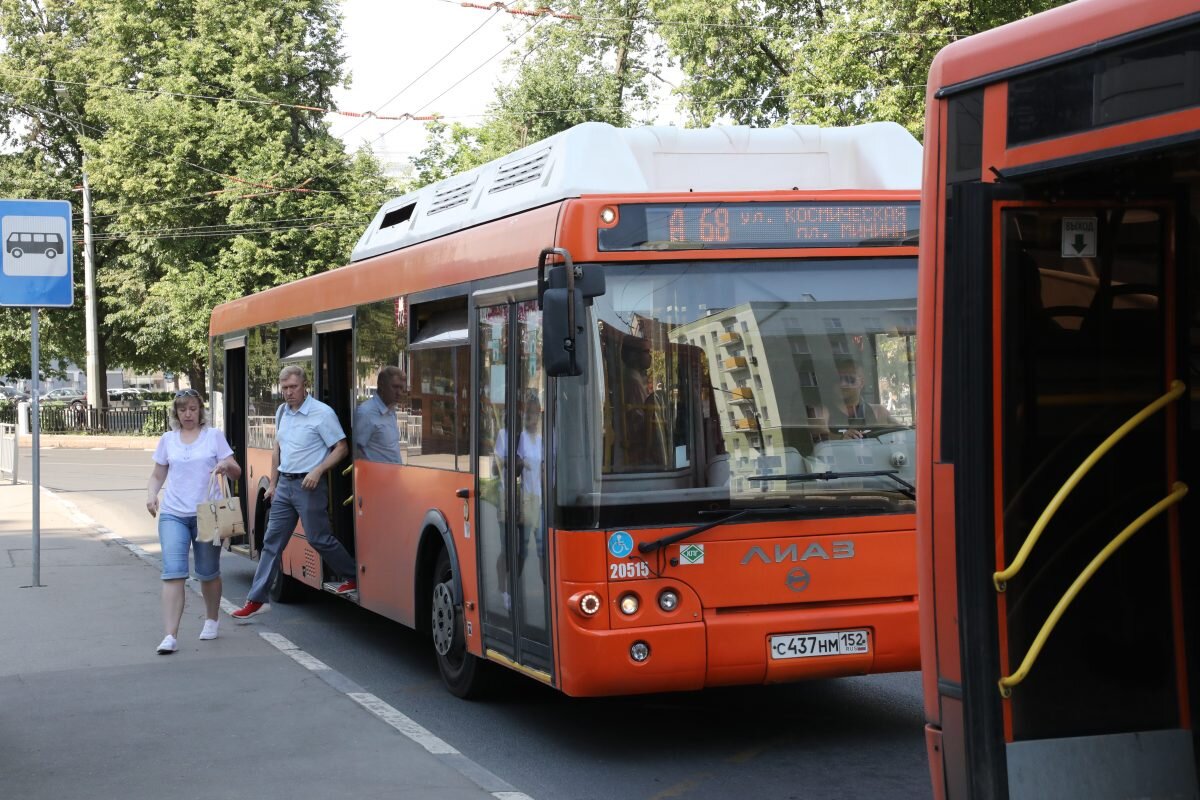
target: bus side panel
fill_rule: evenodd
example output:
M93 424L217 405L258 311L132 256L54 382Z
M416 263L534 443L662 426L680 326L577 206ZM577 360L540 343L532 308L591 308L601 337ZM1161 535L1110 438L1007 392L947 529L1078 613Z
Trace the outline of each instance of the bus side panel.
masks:
M411 627L415 627L414 572L422 524L427 512L433 508L440 509L451 527L466 601L476 606L476 556L473 538L464 538L462 501L454 496L457 489L469 487L474 481L469 473L379 463L357 460L355 464L355 521L360 600L361 606ZM476 609L466 616L478 628Z
M953 567L958 563L955 533L955 475L953 465L936 464L933 471L935 491L932 496L932 514L934 521L934 539L932 543L932 556L935 567L932 609L936 641L935 662L931 663L939 682L945 680L960 684L962 680L958 618L957 572Z

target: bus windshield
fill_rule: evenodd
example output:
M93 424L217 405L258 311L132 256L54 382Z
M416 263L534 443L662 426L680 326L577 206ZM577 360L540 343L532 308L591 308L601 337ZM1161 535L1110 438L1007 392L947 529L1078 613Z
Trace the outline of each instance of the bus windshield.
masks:
M703 524L730 510L793 508L797 516L814 517L913 512L916 258L869 258L766 261L606 264L606 290L590 308L585 375L557 382L555 438L558 525L570 529Z

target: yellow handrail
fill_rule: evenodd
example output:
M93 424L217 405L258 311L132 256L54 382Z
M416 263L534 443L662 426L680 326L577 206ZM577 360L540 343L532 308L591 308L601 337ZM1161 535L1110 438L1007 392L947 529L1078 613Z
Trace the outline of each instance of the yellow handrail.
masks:
M993 581L997 592L1004 592L1007 584L1021 569L1033 548L1051 519L1070 493L1091 468L1120 440L1158 410L1182 396L1186 388L1182 381L1174 379L1168 392L1141 410L1117 429L1098 446L1080 465L1057 492L1040 516L1023 543L1011 565L993 574Z
M1047 639L1066 609L1103 563L1135 533L1165 510L1181 501L1188 491L1187 484L1176 482L1171 493L1139 516L1101 550L1073 582L1058 602L1042 626L1016 672L1000 679L998 683L1002 697L1010 697L1012 688L1023 681L1032 667Z

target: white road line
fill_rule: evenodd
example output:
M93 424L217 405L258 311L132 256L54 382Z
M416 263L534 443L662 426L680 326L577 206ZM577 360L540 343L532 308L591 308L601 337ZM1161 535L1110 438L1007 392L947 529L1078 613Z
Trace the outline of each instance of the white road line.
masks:
M502 791L490 793L498 800L532 800L532 798L521 792L509 792Z
M432 754L458 754L459 751L404 714L372 694L352 692L347 695L381 720L423 747Z
M287 639L281 635L269 632L259 632L262 638L303 666L312 671L328 670L331 668L323 662L297 647Z

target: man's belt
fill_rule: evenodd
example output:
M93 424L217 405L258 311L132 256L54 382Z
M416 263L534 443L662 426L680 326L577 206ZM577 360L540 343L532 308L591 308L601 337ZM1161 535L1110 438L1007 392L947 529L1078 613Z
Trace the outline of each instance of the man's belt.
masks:
M296 480L301 480L306 477L307 473L299 473L282 472L282 470L279 474L281 477Z

